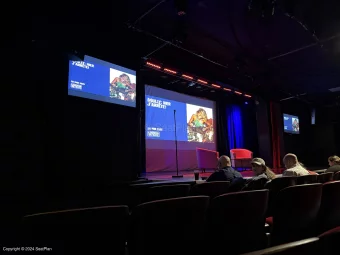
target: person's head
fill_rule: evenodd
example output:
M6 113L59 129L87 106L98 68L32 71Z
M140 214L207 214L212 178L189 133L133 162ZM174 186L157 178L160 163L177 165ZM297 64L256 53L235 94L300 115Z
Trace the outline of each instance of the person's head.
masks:
M285 156L283 159L284 164L287 170L288 169L292 168L296 166L299 162L296 155L291 153L290 153L286 155Z
M266 166L265 161L261 158L253 158L252 162L251 160L252 169L255 175L259 175L265 172L266 170Z
M218 161L218 169L222 169L228 167L232 166L231 165L231 161L229 157L224 155L220 157Z
M265 174L270 181L276 177L275 173L271 171L269 167L267 167L265 161L261 158L253 158L251 162L252 168L253 171L256 176L263 174Z
M206 111L202 108L199 108L197 111L197 115L198 119L202 120L206 120L207 119L207 115Z
M335 155L328 158L328 160L329 166L340 165L340 157Z
M119 77L121 82L125 85L130 85L131 83L129 76L126 74L121 74Z

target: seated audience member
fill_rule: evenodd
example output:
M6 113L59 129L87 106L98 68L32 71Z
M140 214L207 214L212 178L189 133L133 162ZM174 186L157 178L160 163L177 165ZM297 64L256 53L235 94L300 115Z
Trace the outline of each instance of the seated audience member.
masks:
M209 182L216 181L228 181L232 182L235 178L243 177L242 176L238 171L234 170L231 166L231 161L229 157L227 156L221 156L218 161L218 170L209 176L209 178L205 181Z
M275 173L272 172L269 167L266 166L265 161L261 158L254 158L251 162L253 172L255 176L251 179L247 180L250 181L257 180L263 178L267 179L269 181L275 178L277 178L276 177Z
M275 173L274 173L266 166L265 161L261 158L255 158L251 161L252 169L254 174L253 178L247 180L242 178L236 178L231 184L229 188L230 193L231 192L236 192L245 189L251 189L253 184L255 183L253 182L263 178L267 180L268 181L270 181L276 177Z
M284 157L283 161L286 168L287 169L283 172L282 176L288 177L291 176L300 176L309 175L309 173L305 168L301 166L298 160L296 155L294 154L289 153Z
M333 173L340 171L340 157L336 156L332 156L328 158L329 165L330 167L324 172L335 172Z

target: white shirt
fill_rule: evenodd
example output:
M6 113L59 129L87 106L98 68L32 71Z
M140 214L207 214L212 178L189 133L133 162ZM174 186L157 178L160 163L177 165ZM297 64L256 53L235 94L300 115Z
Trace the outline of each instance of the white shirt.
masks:
M300 176L309 175L309 172L300 165L298 163L298 165L292 168L288 169L283 172L282 176Z

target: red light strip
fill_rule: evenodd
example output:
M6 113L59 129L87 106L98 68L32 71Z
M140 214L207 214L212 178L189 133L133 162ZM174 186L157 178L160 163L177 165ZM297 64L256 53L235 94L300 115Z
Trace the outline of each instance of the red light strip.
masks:
M212 86L217 88L221 88L221 86L214 84L212 84Z
M207 84L209 82L199 79L196 81L204 84Z
M242 95L242 93L237 91L234 91L235 94Z
M161 69L162 68L158 65L148 62L146 62L147 65L157 69Z
M190 76L184 74L181 76L187 79L192 80L193 78L194 77Z
M170 69L164 68L164 71L174 74L177 74L177 72Z
M222 89L226 91L231 91L231 89L225 88Z
M246 94L243 96L250 98L253 96Z

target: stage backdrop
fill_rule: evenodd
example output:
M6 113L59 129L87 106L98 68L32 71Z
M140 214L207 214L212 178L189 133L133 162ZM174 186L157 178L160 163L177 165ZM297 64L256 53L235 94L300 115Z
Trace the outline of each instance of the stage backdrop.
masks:
M196 152L196 147L212 150L216 150L215 113L215 102L170 91L151 86L145 85L145 128L146 150L146 172L161 171L176 171L175 131L175 117L176 115L178 150L178 160L179 170L195 169L197 167Z

